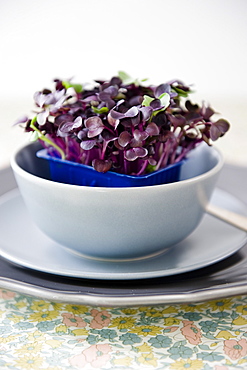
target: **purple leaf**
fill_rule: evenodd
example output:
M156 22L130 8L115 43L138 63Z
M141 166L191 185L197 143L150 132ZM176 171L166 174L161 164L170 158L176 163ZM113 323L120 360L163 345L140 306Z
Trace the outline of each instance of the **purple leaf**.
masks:
M108 142L113 141L117 139L117 136L113 133L107 130L104 130L101 135L102 139L106 142Z
M47 98L47 95L43 94L41 93L43 92L37 91L34 95L33 97L35 102L36 103L38 107L43 108L44 105Z
M83 141L80 143L80 147L84 150L89 150L93 148L96 143L96 140L85 140L87 141Z
M88 133L88 129L86 128L84 128L84 129L78 132L77 136L79 140L82 140L86 138Z
M117 111L113 109L112 109L109 114L110 117L114 120L119 120L123 118L125 118L125 114Z
M76 117L76 118L73 123L72 129L74 129L78 128L82 126L82 118L83 117L80 116Z
M120 121L122 126L126 129L127 128L132 128L134 126L132 120L134 119L130 118L125 118Z
M135 106L131 107L125 114L126 119L127 118L131 118L137 116L139 112L138 108Z
M48 110L44 110L44 111L38 114L37 117L37 121L40 126L43 126L46 122L47 117L49 116L49 112Z
M65 93L65 89L61 89L63 90L56 91L45 95L45 100L43 104L44 105L51 105L50 110L52 112L56 112L63 104L67 97L66 97ZM42 97L38 98L41 99L42 99Z
M175 128L178 127L183 127L186 123L186 118L183 116L179 114L175 114L177 115L169 115L169 119L172 124Z
M150 107L152 107L154 110L159 109L161 108L161 101L158 99L154 99L152 102L151 100Z
M103 130L105 126L104 125L100 117L96 116L91 116L93 117L89 117L85 122L86 129L87 127L88 129L88 138L91 138L99 135Z
M150 157L149 156L148 161L151 166L155 166L157 163L157 161L153 158Z
M34 100L38 107L39 106L41 108L43 107L46 101L47 97L48 96L40 92L35 92L34 97L33 95Z
M120 86L122 82L122 81L119 77L115 76L113 77L112 77L109 83L111 84L109 85L115 85Z
M69 133L74 131L75 129L79 128L82 124L82 119L81 117L77 117L73 122L69 121L65 121L60 124L58 130L58 135L62 137L65 137L69 135Z
M110 86L103 90L104 93L106 93L112 97L115 97L118 93L118 88L117 88L114 86Z
M145 131L142 131L142 132L137 129L135 131L134 129L133 135L133 139L131 141L131 146L134 147L141 147L143 145L143 141L145 141L147 139L148 135Z
M104 91L100 92L98 96L100 101L101 101L105 102L112 101L111 96L111 95Z
M63 134L68 134L71 130L73 126L73 122L63 122L59 127L59 132Z
M140 115L138 111L138 115L134 117L128 119L132 120L131 121L131 126L135 126L134 127L138 125L139 125L140 121Z
M187 100L185 103L185 106L189 112L197 112L199 107L197 104L192 104L191 101Z
M19 118L13 125L17 125L22 123L26 123L28 120L28 116L23 116Z
M222 119L220 119L216 122L212 123L211 127L210 128L210 136L213 141L215 141L220 137L224 135L229 129L230 125L229 124L226 120Z
M200 112L205 120L209 120L214 113L215 113L213 109L211 107L203 105Z
M98 97L95 95L91 95L86 97L82 100L82 101L86 103L90 103L92 101L98 101Z
M104 173L110 170L112 165L112 161L108 160L93 159L92 164L95 170L99 172L103 172Z
M158 126L153 122L152 122L150 123L149 123L145 131L146 131L146 133L150 136L155 136L159 135L160 131Z
M125 154L125 159L127 159L129 161L134 161L138 158L142 158L146 156L148 154L148 150L146 148L142 148L138 147L137 148L133 148L126 151Z
M117 94L118 90L115 87L111 86L110 86L98 94L98 97L100 101L105 102L107 107L110 109L115 106L115 101L113 99Z
M54 103L50 109L51 112L55 112L60 108L61 108L63 104L66 99L66 96L62 96L61 98Z
M130 142L132 138L132 137L129 132L125 131L123 131L119 136L118 141L119 145L123 146L121 147L126 147Z
M107 117L108 123L116 129L118 126L120 122L120 121L121 120L112 118L111 114L109 113Z
M166 93L170 94L170 91L171 89L169 84L165 83L166 84L161 84L155 88L154 94L155 98L159 98L162 94Z
M69 122L64 122L61 124L60 125L57 132L57 135L61 137L65 137L69 136L70 133L73 132L73 122L71 122L67 121Z
M138 110L141 112L142 120L144 121L148 121L150 118L153 112L153 110L151 106L145 106L143 107L142 107Z
M129 102L129 106L138 106L142 104L143 98L142 96L134 96L130 98Z
M132 118L138 115L139 111L137 107L135 106L132 107L124 113L116 111L117 110L112 109L110 112L111 117L116 120L116 119L131 118Z
M55 122L56 126L60 126L62 123L67 122L73 122L73 116L70 114L61 114L56 117L55 118Z

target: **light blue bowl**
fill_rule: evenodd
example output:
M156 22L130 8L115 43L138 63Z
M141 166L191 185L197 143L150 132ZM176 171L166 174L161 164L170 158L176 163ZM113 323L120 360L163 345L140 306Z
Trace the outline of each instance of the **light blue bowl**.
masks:
M181 181L168 184L149 186L120 188L94 187L71 185L56 182L49 179L49 169L45 160L36 157L37 147L36 143L27 145L18 150L12 158L11 163L19 188L28 209L34 221L43 232L62 246L75 253L92 258L107 260L132 260L146 258L161 253L166 249L186 238L200 223L215 186L218 176L223 165L223 159L220 153L216 149L203 144L193 151L181 169Z

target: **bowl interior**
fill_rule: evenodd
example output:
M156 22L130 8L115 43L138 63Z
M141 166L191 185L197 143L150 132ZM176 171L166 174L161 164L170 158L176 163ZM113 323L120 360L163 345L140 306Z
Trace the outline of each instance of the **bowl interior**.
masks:
M218 151L211 147L208 147L206 144L202 143L188 155L187 159L182 166L180 173L180 181L186 180L194 177L199 176L213 169L220 161L220 155ZM41 144L37 142L27 145L19 150L15 155L14 160L19 167L23 170L35 176L49 180L51 180L49 164L47 160L37 157L36 154L37 151L42 148ZM221 163L223 160L221 157Z
M42 148L41 144L37 142L25 146L24 147L17 151L17 152L13 160L17 162L15 163L22 169L27 172L31 174L45 179L50 180L50 172L48 163L44 160L39 158L37 158L36 153L38 150Z

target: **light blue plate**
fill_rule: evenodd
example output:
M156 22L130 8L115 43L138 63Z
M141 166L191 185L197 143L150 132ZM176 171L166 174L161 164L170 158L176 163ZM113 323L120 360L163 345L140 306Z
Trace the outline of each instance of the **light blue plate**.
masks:
M191 235L168 251L158 256L143 260L128 262L112 262L100 261L76 256L44 235L35 225L30 217L18 190L13 190L0 198L0 255L15 264L38 271L63 276L82 278L109 280L120 280L139 279L168 276L191 271L216 263L231 255L242 247L247 242L247 233L206 214L198 227ZM216 189L212 199L213 203L239 213L247 214L246 206L234 197L223 191Z

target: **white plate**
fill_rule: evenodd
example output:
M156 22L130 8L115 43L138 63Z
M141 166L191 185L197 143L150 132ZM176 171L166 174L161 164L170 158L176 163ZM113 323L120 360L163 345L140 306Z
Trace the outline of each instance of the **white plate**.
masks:
M18 265L42 272L65 276L80 278L111 280L141 279L173 275L196 270L217 262L231 255L242 247L247 239L246 233L215 218L206 214L197 229L187 238L159 256L144 260L129 262L105 262L75 256L43 234L34 224L17 189L6 194L0 198L0 252L1 256ZM213 203L239 213L246 214L246 207L234 197L225 192L217 189L213 197Z

